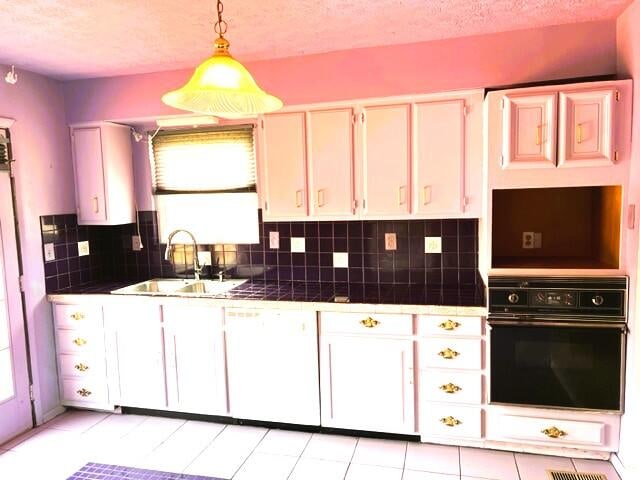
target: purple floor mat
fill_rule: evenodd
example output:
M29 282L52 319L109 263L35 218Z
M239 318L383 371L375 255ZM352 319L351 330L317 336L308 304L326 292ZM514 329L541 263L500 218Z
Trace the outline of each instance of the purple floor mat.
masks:
M129 467L120 466L95 463L88 463L66 480L116 480L120 479L139 480L223 480L214 477L191 475L179 473L173 473Z

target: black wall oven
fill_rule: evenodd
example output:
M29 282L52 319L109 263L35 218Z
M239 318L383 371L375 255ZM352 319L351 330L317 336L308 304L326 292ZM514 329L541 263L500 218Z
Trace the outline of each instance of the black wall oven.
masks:
M621 412L623 395L626 323L627 277L604 278L600 277L579 278L557 277L532 278L511 277L489 277L490 373L490 403L497 404Z

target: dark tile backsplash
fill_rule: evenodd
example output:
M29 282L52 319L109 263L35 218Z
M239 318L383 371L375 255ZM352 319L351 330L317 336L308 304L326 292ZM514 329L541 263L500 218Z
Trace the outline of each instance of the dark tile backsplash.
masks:
M356 284L475 285L479 280L477 272L478 244L476 219L445 220L298 222L260 222L260 243L248 245L221 245L199 246L199 250L211 250L214 266L204 272L211 275L221 268L232 276L250 277L254 280L292 282L330 282ZM140 232L144 248L137 253L131 250L131 236L136 234L136 224L112 226L78 226L75 214L41 217L42 238L43 244L50 242L55 244L56 261L45 262L46 289L50 292L101 281L135 281L158 277L172 277L185 269L164 260L165 245L159 243L156 212L143 210L140 214ZM424 254L424 236L442 236L442 254ZM303 237L305 244L305 253L291 252L291 237ZM347 254L348 268L334 268L334 252ZM397 250L385 251L385 233L396 233ZM89 239L91 255L78 257L77 242ZM272 230L279 232L280 249L269 249L269 234ZM185 246L184 254L174 256L186 260L186 269L191 263L191 249Z

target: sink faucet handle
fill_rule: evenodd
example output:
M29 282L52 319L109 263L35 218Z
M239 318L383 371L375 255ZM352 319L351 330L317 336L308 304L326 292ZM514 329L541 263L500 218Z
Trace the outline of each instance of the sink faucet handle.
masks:
M223 269L220 269L217 274L218 278L219 281L222 282L224 281L224 273L225 273Z

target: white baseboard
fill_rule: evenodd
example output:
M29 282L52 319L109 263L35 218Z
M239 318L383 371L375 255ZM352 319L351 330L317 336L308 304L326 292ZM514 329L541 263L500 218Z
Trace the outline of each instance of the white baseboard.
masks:
M66 411L66 408L60 405L53 409L48 411L43 414L43 422L41 423L45 423L49 421L58 416Z

